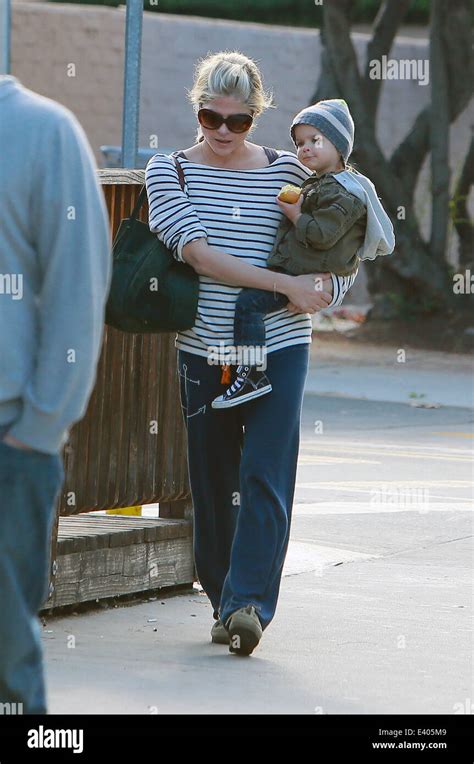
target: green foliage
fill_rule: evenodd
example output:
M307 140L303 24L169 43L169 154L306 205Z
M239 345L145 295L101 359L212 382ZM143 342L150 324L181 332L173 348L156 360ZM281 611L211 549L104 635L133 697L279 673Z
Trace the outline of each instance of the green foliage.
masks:
M127 4L119 0L47 0L50 2L72 3L80 5L99 5L117 7L122 4Z
M407 318L409 319L413 317L412 306L401 293L389 291L385 293L385 297L393 310L394 315L398 318L399 317Z
M409 321L415 321L420 315L435 314L440 310L440 306L439 301L434 299L428 295L418 295L416 301L408 298L403 294L390 291L384 294L391 306L396 317Z
M453 196L449 203L449 212L452 223L457 225L462 224L468 224L472 225L472 222L469 217L467 218L460 217L460 213L459 209L460 205L466 205L468 197L468 195L457 194Z
M368 22L372 21L382 4L381 0L356 0L353 5L354 6L353 17L353 22L360 23ZM428 24L430 11L430 0L412 0L410 7L404 19L404 23L424 24Z
M150 5L150 0L144 0L144 10L166 13L201 16L205 17L294 26L320 27L322 19L322 5L317 4L312 0L157 0L156 4ZM372 23L381 5L381 0L354 0L352 8L352 23ZM413 0L404 22L410 23L427 24L429 17L429 0ZM116 6L126 4L126 0L49 0L53 2L73 2L80 4Z

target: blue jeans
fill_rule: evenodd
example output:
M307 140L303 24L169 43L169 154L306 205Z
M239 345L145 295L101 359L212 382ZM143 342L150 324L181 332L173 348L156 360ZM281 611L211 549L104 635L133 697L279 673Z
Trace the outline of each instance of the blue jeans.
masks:
M16 713L33 714L47 714L40 625L37 613L48 597L51 534L55 515L55 502L65 475L60 455L18 449L3 443L2 439L10 426L0 426L0 703L16 703Z
M188 470L194 509L194 557L198 578L214 609L214 618L221 618L225 622L232 612L248 604L254 604L264 630L274 617L289 539L300 436L300 425L304 386L308 369L310 344L305 342L267 354L268 370L272 380L272 390L269 394L249 401L244 405L219 410L211 407L212 400L223 391L220 365L209 365L206 358L178 349L178 370L182 411L187 430Z
M289 301L288 297L281 293L253 288L243 288L236 301L234 319L234 346L242 345L249 346L265 346L266 339L264 317L268 313L276 311L286 307Z

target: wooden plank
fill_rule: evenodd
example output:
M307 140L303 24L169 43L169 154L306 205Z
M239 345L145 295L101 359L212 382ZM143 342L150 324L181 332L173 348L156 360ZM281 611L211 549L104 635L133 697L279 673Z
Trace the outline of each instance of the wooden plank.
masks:
M145 180L145 169L139 169L111 168L102 168L97 170L99 182L103 185L118 184L144 184Z
M121 523L121 518L117 517L115 523L101 523L100 520L82 525L65 525L66 533L71 536L83 536L92 537L96 535L106 535L109 537L120 535L122 537L125 532L128 537L126 543L139 543L144 541L145 529L137 525L134 526L130 524Z
M167 518L172 518L176 519L181 518L191 519L193 510L192 498L188 498L170 502L164 501L160 503L159 507L160 517Z
M59 555L55 586L55 590L43 607L43 611L56 607L160 588L187 585L191 586L195 579L192 549L192 536L178 538L164 539L150 543L70 553Z
M186 538L193 535L192 520L186 520L159 518L128 518L121 516L91 516L87 514L60 518L57 539L57 555L125 546L130 546L134 544L149 543L161 540L170 540L174 538Z

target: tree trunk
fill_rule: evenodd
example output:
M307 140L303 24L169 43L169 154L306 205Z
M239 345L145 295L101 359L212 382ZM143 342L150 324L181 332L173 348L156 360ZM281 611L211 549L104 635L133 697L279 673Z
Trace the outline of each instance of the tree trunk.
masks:
M454 304L452 276L445 254L449 213L449 182L448 147L449 125L465 108L471 96L470 79L465 73L472 61L470 46L470 13L468 0L452 0L447 11L442 0L435 0L431 22L431 57L433 101L417 117L411 129L388 161L384 156L375 138L375 120L382 82L369 77L370 61L389 53L398 28L409 5L405 0L385 0L376 19L373 36L367 47L365 73L361 76L350 34L350 3L346 0L324 0L323 13L321 75L311 103L322 98L342 97L346 100L352 113L356 127L354 158L361 171L370 176L394 224L397 250L391 255L367 263L368 288L377 306L372 313L389 317L398 304L401 311L428 312L446 309ZM414 209L414 194L419 173L430 148L432 149L433 221L429 244L423 240ZM433 56L440 54L433 67Z
M434 260L442 263L445 259L449 214L450 171L449 166L449 103L446 52L446 48L443 36L443 30L446 19L447 8L444 0L432 0L432 11L430 41L431 95L430 142L431 148L432 213L430 247L430 253Z
M452 214L453 224L459 238L459 271L469 269L474 273L474 255L473 226L469 216L469 212L467 206L467 200L471 186L474 184L474 137L472 137L469 149L466 155L462 170L454 192L451 210Z

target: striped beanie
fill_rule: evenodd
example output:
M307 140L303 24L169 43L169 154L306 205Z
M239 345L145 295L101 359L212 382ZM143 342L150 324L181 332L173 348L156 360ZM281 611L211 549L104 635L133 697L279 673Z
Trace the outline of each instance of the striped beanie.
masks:
M346 163L352 151L354 139L354 123L346 101L342 99L321 100L299 112L293 120L290 130L290 135L296 147L294 127L299 124L308 124L320 130L323 135L333 144L340 153Z

